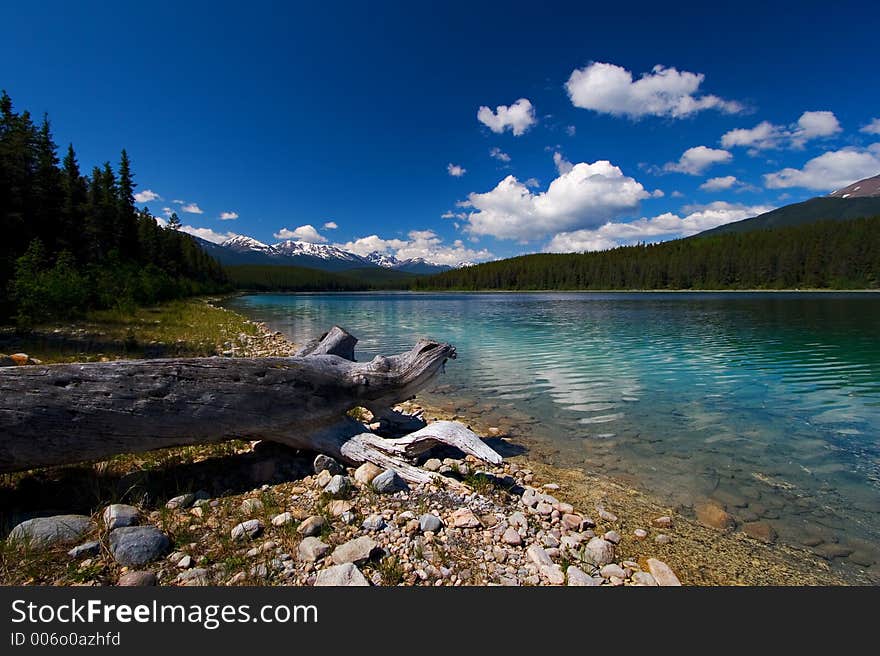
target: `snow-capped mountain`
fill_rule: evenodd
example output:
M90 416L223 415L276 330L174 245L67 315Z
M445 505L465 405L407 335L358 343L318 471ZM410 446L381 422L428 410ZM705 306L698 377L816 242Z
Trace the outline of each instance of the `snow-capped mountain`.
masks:
M271 244L266 244L246 235L237 235L218 244L200 239L196 239L208 253L226 265L258 264L267 265L293 265L332 271L378 267L413 274L425 274L436 273L453 268L447 265L435 264L423 258L399 260L393 255L376 251L365 256L361 256L331 245L292 240L287 240Z

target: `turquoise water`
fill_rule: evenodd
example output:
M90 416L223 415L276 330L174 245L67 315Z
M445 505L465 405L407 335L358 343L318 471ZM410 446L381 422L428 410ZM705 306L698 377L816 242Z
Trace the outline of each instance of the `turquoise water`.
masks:
M812 549L833 560L835 566L858 569L880 577L880 294L646 293L448 294L374 293L310 295L253 295L234 299L229 306L282 332L298 343L315 337L337 323L359 338L358 359L407 350L420 335L454 343L459 356L427 398L527 437L541 454L560 465L596 469L642 488L684 512L709 498L720 502L741 522L770 522L782 541Z

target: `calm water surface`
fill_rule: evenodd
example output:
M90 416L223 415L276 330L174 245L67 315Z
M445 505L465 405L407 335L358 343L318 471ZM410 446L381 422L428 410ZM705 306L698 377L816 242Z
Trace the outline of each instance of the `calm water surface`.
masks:
M741 522L769 521L784 542L806 546L831 559L838 568L880 573L880 294L658 293L438 294L376 293L309 295L255 295L236 298L228 306L303 343L338 323L359 338L358 359L407 350L420 335L454 343L459 355L427 400L450 404L466 400L466 415L479 414L484 421L527 434L555 464L599 470L643 488L674 506L686 509L709 498L719 501Z

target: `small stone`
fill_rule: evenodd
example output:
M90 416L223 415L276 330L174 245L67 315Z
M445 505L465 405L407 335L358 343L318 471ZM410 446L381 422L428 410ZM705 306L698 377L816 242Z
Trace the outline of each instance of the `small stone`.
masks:
M424 463L423 467L428 471L437 472L441 468L443 463L439 459L435 458L431 458Z
M421 532L429 532L437 533L443 526L441 519L435 515L430 513L425 513L419 517L418 521Z
M520 528L526 531L528 530L528 519L522 512L516 511L509 516L508 520L508 524L513 527Z
M331 481L332 476L328 470L323 470L315 476L314 481L315 485L320 488L324 488Z
M122 565L130 567L137 567L162 557L170 547L170 540L166 535L153 526L131 526L116 529L110 533L110 550L114 559Z
M575 531L579 530L583 519L580 515L576 514L571 514L567 513L562 515L561 520L563 527L568 530Z
M357 520L357 515L353 511L349 510L342 513L339 517L340 521L345 524L348 525L355 523Z
M138 587L153 586L157 585L157 577L153 572L136 570L127 572L120 576L117 585L124 587Z
M524 505L528 507L534 506L538 503L539 499L538 493L535 489L531 488L526 488L522 495L521 499Z
M609 512L602 508L598 508L598 515L603 521L612 522L617 522L618 518L614 513Z
M644 529L638 528L633 531L634 537L639 540L643 540L647 538L648 532Z
M735 527L735 519L729 514L718 504L710 501L706 503L698 504L695 509L698 522L702 525L720 530L727 530Z
M649 572L637 571L632 576L632 580L634 584L645 586L651 586L653 587L658 585L656 580Z
M753 538L766 543L774 543L779 535L770 523L762 521L757 521L743 524L743 531L748 535Z
M175 580L182 585L188 587L206 586L210 585L210 574L208 570L204 568L195 568L180 573Z
M539 566L544 565L552 566L553 562L547 552L540 546L536 544L531 544L526 550L526 554L530 561Z
M606 564L613 562L614 558L614 545L610 542L602 538L594 537L586 545L584 551L584 558L589 562L600 567Z
M333 552L331 556L334 563L338 565L346 563L356 563L368 560L372 552L378 545L373 539L367 536L361 536L338 546Z
M300 561L312 563L322 558L330 551L331 547L316 537L311 536L303 538L298 547L297 554Z
M252 515L262 511L264 507L263 503L260 499L252 498L244 499L240 506L240 512L245 515Z
M669 516L662 516L656 518L651 521L653 525L658 528L668 528L672 526L673 522L672 518Z
M191 493L188 493L174 497L166 502L165 507L168 509L175 510L189 507L195 500L195 494Z
M261 521L257 519L251 519L236 525L231 531L231 538L234 540L240 540L246 538L246 537L252 539L258 536L263 530L263 525Z
M125 504L110 504L102 511L102 517L104 524L108 530L112 531L116 528L134 525L138 523L140 513L138 509L132 506Z
M561 489L559 485L555 483L548 483L541 486L543 487L541 488L549 490L554 491Z
M340 517L345 513L352 510L353 508L352 504L348 501L344 500L333 500L327 504L327 509L333 517Z
M603 537L604 539L613 544L619 544L621 540L621 535L616 531L612 530L605 533Z
M453 513L452 518L454 527L459 528L476 528L481 526L479 519L474 514L472 511L466 508L460 508Z
M379 474L372 480L371 485L375 491L381 494L393 493L407 488L406 484L393 470L387 469Z
M176 566L181 569L189 569L192 565L192 559L190 555L185 555L177 562Z
M558 502L555 504L553 504L554 510L558 511L561 515L570 514L574 513L574 508L571 504L564 502Z
M84 556L94 556L100 554L100 543L96 541L90 541L79 545L67 552L70 557L75 559Z
M611 563L601 567L600 572L601 576L609 579L613 577L620 579L626 579L626 572L617 564Z
M537 504L535 509L537 513L541 515L548 516L553 512L553 506L550 504L542 501Z
M351 480L346 476L339 474L335 474L324 488L324 493L334 498L343 498L347 496L351 488Z
M324 517L317 515L312 515L303 521L297 528L297 532L306 537L319 535L325 523Z
M669 535L663 534L658 534L654 539L655 544L665 545L671 543L672 539Z
M582 570L574 565L570 565L566 570L567 580L567 585L571 587L595 587L599 585L597 581Z
M647 561L648 569L658 585L662 587L666 587L681 586L681 583L669 566L665 563L656 559L650 558Z
M552 564L554 565L543 565L539 566L539 570L542 577L551 585L561 585L565 583L565 577L559 565Z
M272 525L278 527L288 525L294 521L293 515L289 512L284 512L274 516L271 521Z
M319 474L323 471L328 471L331 476L344 473L345 471L344 467L333 458L323 454L319 454L313 461L313 465L315 474Z
M380 515L376 514L372 514L363 521L362 528L369 531L378 531L383 529L386 525L384 518Z
M380 474L383 470L375 464L369 462L365 462L356 469L354 473L354 480L363 485L369 485L376 476Z
M354 563L349 562L323 569L318 572L314 585L319 587L322 586L344 586L348 587L355 586L369 586L369 583Z
M520 546L522 543L522 538L517 530L511 526L506 529L502 536L502 541L507 544L514 546Z
M82 515L58 515L59 516L33 518L20 523L11 530L7 539L10 544L17 543L38 548L45 548L55 544L75 542L95 527L90 518Z

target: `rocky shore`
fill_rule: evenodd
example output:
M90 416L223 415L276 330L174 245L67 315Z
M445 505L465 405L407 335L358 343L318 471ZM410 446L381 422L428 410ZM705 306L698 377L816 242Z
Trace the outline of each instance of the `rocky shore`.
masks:
M819 561L805 561L805 567L793 566L781 549L771 550L758 535L745 538L724 533L726 519L713 508L702 509L709 527L696 524L620 485L580 472L557 470L520 454L495 467L449 451L428 451L417 464L446 477L444 482L408 486L393 473L368 464L349 469L325 456L299 452L267 442L227 444L221 454L210 450L189 455L187 469L174 472L168 497L140 483L147 468L139 459L118 482L118 488L129 490L123 502L90 507L92 514L58 514L14 522L4 544L4 557L11 561L24 555L33 568L3 569L7 583L103 585L515 585L628 586L747 583L768 584L840 583ZM218 345L218 356L290 355L295 346L262 324ZM428 421L450 418L411 400L396 409ZM496 427L471 427L486 438L503 445L507 437ZM14 365L25 365L32 359L16 353ZM370 422L368 412L358 418Z

